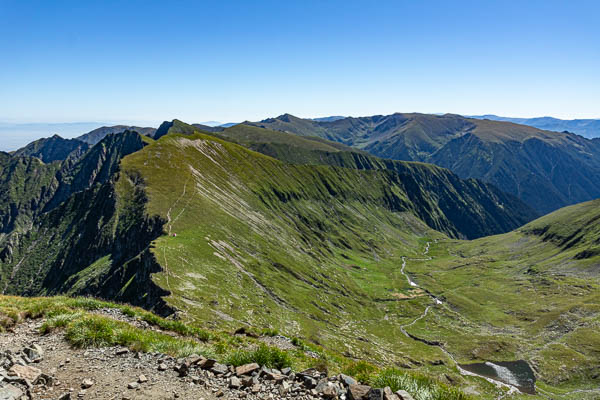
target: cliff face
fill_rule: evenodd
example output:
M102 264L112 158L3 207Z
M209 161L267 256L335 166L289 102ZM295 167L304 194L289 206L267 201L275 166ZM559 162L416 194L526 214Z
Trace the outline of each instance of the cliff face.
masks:
M12 163L16 165L33 165L45 174L30 172L36 177L46 177L39 183L29 187L28 195L35 200L8 203L7 209L12 212L4 219L29 221L17 230L10 230L10 224L5 224L5 234L0 253L2 264L2 291L8 294L34 295L64 293L93 295L128 302L164 313L170 312L160 298L168 293L151 284L150 274L161 270L149 250L151 241L162 234L163 221L159 218L147 218L144 212L146 200L143 181L140 176L119 175L119 162L125 156L141 149L144 143L136 132L107 136L78 160L70 160L48 166L37 159L20 157ZM13 188L24 182L36 181L36 179L24 179L14 173L6 175L4 185Z

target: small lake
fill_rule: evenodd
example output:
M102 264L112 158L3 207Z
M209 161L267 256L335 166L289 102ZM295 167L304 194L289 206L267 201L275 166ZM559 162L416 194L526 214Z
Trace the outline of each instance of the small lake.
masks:
M531 368L527 362L522 359L517 361L501 362L491 362L467 364L460 364L460 367L467 371L499 381L517 387L522 393L535 394L535 376Z

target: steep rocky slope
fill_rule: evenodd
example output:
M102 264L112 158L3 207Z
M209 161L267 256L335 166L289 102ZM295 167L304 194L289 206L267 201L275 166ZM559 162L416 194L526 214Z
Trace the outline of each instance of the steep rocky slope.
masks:
M147 218L144 214L145 195L142 181L136 176L126 176L117 184L117 173L120 160L126 155L141 149L144 144L138 133L125 132L119 135L109 135L78 160L68 159L61 163L44 164L36 157L11 157L2 180L8 197L3 204L5 212L0 248L2 288L3 293L39 294L64 293L92 294L156 308L160 312L169 312L161 305L160 296L167 292L148 286L150 273L160 270L148 251L149 242L162 233L163 220ZM86 277L84 285L77 284L82 276ZM120 187L124 193L120 196L116 194ZM141 289L146 295L139 296Z
M78 140L84 142L92 146L98 143L104 139L108 135L121 133L125 131L133 131L138 133L142 135L152 137L156 131L156 128L146 127L142 127L122 125L117 125L113 126L104 126L93 130L76 138Z
M77 157L86 152L90 148L87 144L75 139L64 139L57 135L54 136L37 140L18 150L17 150L11 154L15 157L34 157L38 158L45 163L50 163L56 161L62 161L70 157Z

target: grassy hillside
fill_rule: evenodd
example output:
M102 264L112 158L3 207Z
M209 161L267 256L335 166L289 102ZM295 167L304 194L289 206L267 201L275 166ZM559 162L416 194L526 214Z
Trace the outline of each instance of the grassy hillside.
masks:
M544 131L533 127L506 122L472 119L455 115L397 114L392 115L341 119L327 122L301 119L288 115L248 124L304 136L317 136L358 148L380 157L402 160L430 162L450 169L461 177L482 179L521 199L540 213L547 213L567 205L600 197L600 142L589 140L574 134Z
M297 137L253 127L232 128L209 135L176 120L165 125L158 141L130 133L109 136L76 161L58 163L58 186L17 242L3 248L0 278L5 293L33 295L92 295L129 302L164 314L175 311L177 317L203 328L232 330L241 327L277 331L335 351L349 359L408 369L466 388L484 398L495 398L503 392L483 379L459 375L455 362L524 358L547 367L540 373L543 390L556 391L590 387L593 376L586 368L560 369L571 353L560 351L541 357L536 349L545 345L566 313L577 325L593 329L596 308L576 308L594 304L593 253L581 254L587 243L583 238L567 248L577 231L557 231L549 221L559 223L566 218L579 221L574 215L539 220L515 232L465 243L448 238L474 237L515 228L532 215L518 200L476 180L462 180L448 170L428 164L382 160L321 140ZM563 280L549 265L544 277L514 291L523 263L542 264L552 249L561 257L554 265L566 271L565 262L573 260ZM301 151L296 164L285 163L232 142L252 146L287 146L289 154ZM522 296L524 288L545 295L538 308L548 309L546 325L529 326L538 298ZM596 356L591 349L582 359L595 364ZM404 273L403 260L407 270L420 286L414 286ZM431 240L433 260L425 259ZM590 287L579 291L585 276ZM12 157L0 154L5 163Z
M575 389L595 389L599 385L600 349L600 268L600 200L565 208L539 219L511 233L479 239L471 242L443 241L434 244L431 252L433 260L412 263L408 269L419 282L442 297L449 307L436 309L432 316L411 327L411 332L430 341L442 340L459 361L527 359L532 365L538 376L538 387L543 391L571 398L595 398L596 392L574 392ZM464 342L465 334L471 338Z
M522 203L491 186L475 180L461 181L451 173L419 163L409 163L377 158L366 153L338 143L315 137L303 137L241 124L214 135L239 144L283 161L297 164L326 165L363 170L378 170L399 175L407 190L407 195L412 203L419 204L428 203L428 199L423 198L421 191L409 188L421 187L428 194L443 200L438 203L443 213L448 216L453 216L452 221L458 228L459 236L470 238L508 231L535 217L535 213ZM417 216L436 229L441 229L432 222L428 209L417 212ZM498 213L498 208L492 204L502 204L502 212ZM484 192L491 197L484 200L480 195Z

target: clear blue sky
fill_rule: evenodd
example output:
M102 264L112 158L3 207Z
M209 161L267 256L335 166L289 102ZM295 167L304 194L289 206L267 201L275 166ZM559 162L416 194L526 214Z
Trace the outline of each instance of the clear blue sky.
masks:
M178 118L191 122L256 120L288 112L303 117L334 115L366 115L416 111L420 112L474 114L491 113L508 116L600 117L600 1L592 1L360 1L96 1L0 1L0 121L21 122L130 121L151 123Z

